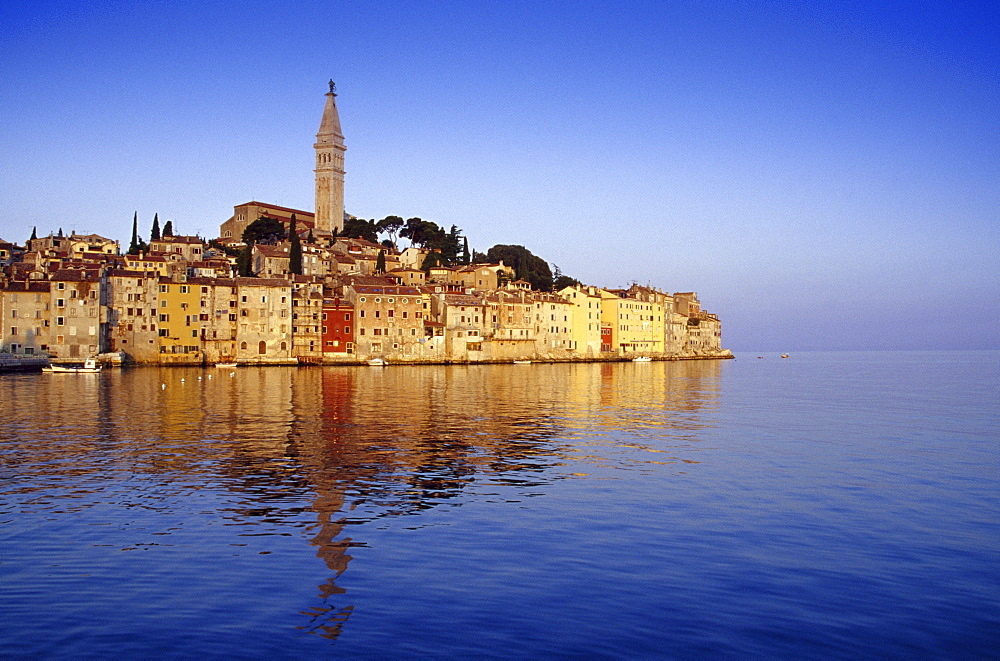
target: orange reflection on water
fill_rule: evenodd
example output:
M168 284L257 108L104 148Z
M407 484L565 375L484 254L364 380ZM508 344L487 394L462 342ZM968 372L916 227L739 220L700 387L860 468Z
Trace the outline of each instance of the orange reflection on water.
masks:
M226 515L236 525L266 526L301 515L290 503L306 500L315 516L307 535L331 576L317 588L321 604L302 611L310 620L303 628L324 636L337 636L354 606L335 603L344 597L336 581L348 567L353 539L344 535L346 525L434 508L492 484L532 490L553 480L579 476L607 467L688 465L697 461L699 435L712 425L710 412L718 403L722 367L715 361L682 362L457 366L196 369L190 368L147 368L93 375L26 375L0 382L4 405L13 413L0 433L18 441L18 470L35 470L39 490L50 480L70 475L164 475L163 489L223 488L236 496Z

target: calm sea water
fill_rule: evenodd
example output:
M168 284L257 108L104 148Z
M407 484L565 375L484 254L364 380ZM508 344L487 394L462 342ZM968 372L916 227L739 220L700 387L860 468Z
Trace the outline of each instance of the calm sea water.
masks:
M725 362L358 368L135 369L98 375L0 375L0 657L256 657L747 658L1000 657L1000 352L858 353L742 355Z

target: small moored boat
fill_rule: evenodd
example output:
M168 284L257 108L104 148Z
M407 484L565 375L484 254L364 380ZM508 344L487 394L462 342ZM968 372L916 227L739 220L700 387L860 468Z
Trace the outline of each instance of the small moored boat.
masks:
M640 356L633 359L633 362L651 362L652 358L648 356Z
M387 365L386 361L380 358L374 358L367 361L369 366L379 367L383 367Z
M531 364L531 361L526 359L521 359L523 360L514 360L512 364L521 365Z
M230 362L219 362L215 363L215 367L224 368L236 368L238 364L234 361Z
M86 360L82 366L58 365L50 365L42 368L42 372L53 373L98 373L102 370L102 366L98 365L95 359L92 357Z

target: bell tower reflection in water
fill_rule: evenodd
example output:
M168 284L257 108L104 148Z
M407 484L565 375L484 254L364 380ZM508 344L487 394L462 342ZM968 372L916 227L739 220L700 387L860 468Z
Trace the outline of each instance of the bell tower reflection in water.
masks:
M462 366L374 369L328 368L298 370L293 381L288 455L297 461L315 494L316 530L311 542L333 576L319 588L324 605L307 612L315 619L307 629L336 637L353 607L331 605L330 599L345 592L334 583L348 566L353 538L342 536L347 525L408 514L477 496L476 490L491 485L531 489L568 476L552 469L563 463L581 460L581 447L596 462L616 461L618 435L629 435L628 449L648 448L651 464L675 464L682 467L698 461L678 455L680 451L694 452L699 431L712 425L706 413L717 405L721 367L714 361L645 364L566 364L522 366Z

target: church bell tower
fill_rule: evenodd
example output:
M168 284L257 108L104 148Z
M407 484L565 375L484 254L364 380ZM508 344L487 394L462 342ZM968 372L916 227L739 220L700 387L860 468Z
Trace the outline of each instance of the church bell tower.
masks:
M318 233L331 233L335 230L339 232L343 229L344 209L344 153L346 149L335 99L335 84L331 79L319 130L314 146L316 157L315 182L315 226Z

